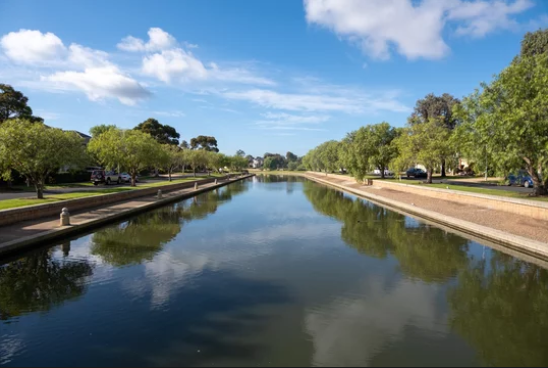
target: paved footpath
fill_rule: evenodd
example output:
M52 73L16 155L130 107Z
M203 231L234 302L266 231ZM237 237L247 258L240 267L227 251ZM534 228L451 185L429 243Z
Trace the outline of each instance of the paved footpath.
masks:
M548 257L548 222L524 217L482 207L462 204L384 188L359 184L350 176L327 177L323 174L307 173L306 177L335 186L372 200L433 221L475 235L529 252Z
M80 210L70 215L70 226L59 226L59 216L49 217L21 222L11 225L0 227L0 255L34 244L43 242L80 231L91 226L100 225L127 215L166 204L176 199L182 199L191 197L198 193L206 192L216 187L220 187L243 178L237 178L219 182L219 184L211 183L201 185L197 190L190 188L164 193L161 200L154 196L146 196L123 202L106 205L96 208Z

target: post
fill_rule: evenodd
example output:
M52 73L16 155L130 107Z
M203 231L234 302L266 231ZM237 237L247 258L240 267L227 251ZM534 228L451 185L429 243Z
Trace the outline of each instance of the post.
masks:
M60 226L69 226L70 224L70 215L68 209L67 207L63 208L61 213L60 216Z
M218 183L218 179L215 179L215 180L214 184L217 185Z
M195 181L194 190L197 190L198 188L198 183L196 182Z
M158 190L157 197L157 199L162 199L162 190Z

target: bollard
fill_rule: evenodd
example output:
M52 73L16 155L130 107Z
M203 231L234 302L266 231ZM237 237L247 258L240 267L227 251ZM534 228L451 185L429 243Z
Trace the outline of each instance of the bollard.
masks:
M194 186L194 190L197 190L198 188L198 183L196 182Z
M70 215L68 209L67 207L63 208L61 213L60 216L60 226L66 226L70 225Z
M214 184L217 185L218 183L218 179L215 179L215 180Z
M158 190L157 197L157 199L162 199L162 190Z

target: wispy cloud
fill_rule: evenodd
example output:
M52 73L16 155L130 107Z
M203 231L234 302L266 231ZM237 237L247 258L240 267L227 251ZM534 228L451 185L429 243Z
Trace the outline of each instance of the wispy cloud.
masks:
M184 112L180 111L154 111L153 113L156 115L170 117L183 117L187 115Z

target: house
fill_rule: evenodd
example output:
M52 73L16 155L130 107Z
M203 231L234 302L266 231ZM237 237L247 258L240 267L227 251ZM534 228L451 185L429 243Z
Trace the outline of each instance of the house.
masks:
M254 158L251 164L253 168L257 169L262 167L264 162L263 158L259 157L255 157L257 158Z

